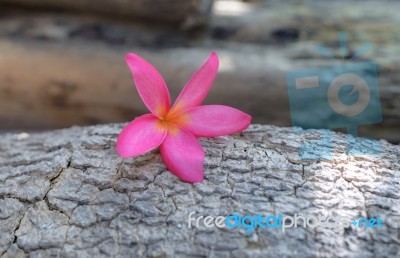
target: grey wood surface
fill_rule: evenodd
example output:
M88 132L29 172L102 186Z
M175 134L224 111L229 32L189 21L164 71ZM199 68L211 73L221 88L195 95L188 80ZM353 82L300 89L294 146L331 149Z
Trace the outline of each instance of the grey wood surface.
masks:
M311 154L328 153L334 148L331 160L301 160L298 152L303 144L319 138L321 130L302 131L266 125L253 125L240 135L200 140L206 152L204 182L196 184L183 183L166 170L158 151L130 159L122 159L115 153L115 141L123 123L88 127L77 127L40 133L0 134L0 254L4 257L289 257L400 257L399 225L400 221L400 146L390 144L385 141L372 142L359 138L354 140L353 147L365 152L380 146L380 154L376 156L347 156L345 147L348 139L344 134L333 134L331 147L323 143L311 150ZM259 228L251 233L245 233L243 229L195 228L188 228L188 215L194 211L196 216L225 216L237 213L242 215L298 214L304 216L342 216L350 221L360 217L378 217L384 220L384 228L292 228L283 233L279 229Z

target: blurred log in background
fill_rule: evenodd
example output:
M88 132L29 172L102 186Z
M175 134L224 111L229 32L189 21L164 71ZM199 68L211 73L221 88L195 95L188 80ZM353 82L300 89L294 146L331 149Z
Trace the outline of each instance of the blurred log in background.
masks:
M378 65L380 91L384 118L382 123L359 128L361 135L387 139L396 143L400 142L400 45L400 20L397 13L400 3L393 1L336 1L278 1L256 0L244 1L218 0L174 1L159 0L153 1L138 0L134 1L88 0L79 2L46 0L0 0L0 130L38 130L91 124L128 121L147 111L136 93L131 76L124 62L124 55L128 52L135 52L152 62L166 79L173 97L177 95L191 75L213 49L219 54L221 61L219 74L206 102L231 105L250 113L254 118L253 122L286 126L291 124L288 96L285 77L287 72L300 69L336 65L336 61L321 55L314 48L319 43L324 44L336 57L340 58L338 31L347 31L349 35L347 62L359 47L368 42L373 43L373 48L362 56L363 60L374 60Z

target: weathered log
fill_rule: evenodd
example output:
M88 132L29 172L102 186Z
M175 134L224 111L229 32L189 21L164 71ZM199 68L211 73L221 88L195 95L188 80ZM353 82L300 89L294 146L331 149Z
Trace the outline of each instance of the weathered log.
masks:
M143 20L177 24L188 23L185 25L197 25L205 22L205 18L210 10L212 4L212 0L200 0L188 1L184 0L180 1L172 0L99 0L74 1L59 0L0 0L0 7L5 6L31 8L35 10L43 10L72 11L82 13L88 13L103 14L120 18L126 18L130 20Z
M301 160L298 155L301 144L319 137L321 130L302 131L272 126L253 125L240 135L200 140L206 151L204 182L195 184L183 183L167 171L157 151L135 158L122 160L115 152L115 140L123 124L114 124L68 129L30 134L1 134L0 157L0 253L5 257L166 257L393 257L399 257L400 191L400 147L380 140L381 152L379 156L352 157L345 154L346 135L333 134L333 160ZM188 215L191 211L203 216L229 215L235 213L242 215L273 214L312 216L341 216L350 220L362 217L384 219L384 228L306 228L301 227L289 229L284 233L277 229L259 228L251 233L245 233L243 229L195 228L188 228ZM376 147L365 139L357 138L352 146L364 151ZM329 151L330 147L321 143L318 149L309 150L315 154Z
M289 126L291 122L285 74L294 70L335 65L339 64L316 51L317 42L323 44L340 60L338 30L349 31L349 51L346 56L346 61L363 43L370 42L375 46L361 56L366 59L377 62L382 103L383 123L371 126L361 126L360 135L386 139L396 143L400 142L400 92L399 88L400 70L398 59L400 49L395 40L400 31L397 11L400 3L386 0L378 5L371 0L361 4L357 1L326 1L316 4L293 5L278 0L265 4L241 3L243 9L236 7L237 15L227 13L238 1L217 1L209 28L203 35L204 40L194 39L169 28L161 28L147 24L126 24L99 18L43 13L10 14L1 12L0 27L0 128L5 129L25 128L29 129L60 128L76 124L83 125L126 121L134 116L146 112L144 106L135 91L131 77L123 59L126 52L134 51L151 61L165 77L174 97L176 96L188 79L212 50L216 50L221 59L220 72L206 102L232 105L252 114L255 122Z

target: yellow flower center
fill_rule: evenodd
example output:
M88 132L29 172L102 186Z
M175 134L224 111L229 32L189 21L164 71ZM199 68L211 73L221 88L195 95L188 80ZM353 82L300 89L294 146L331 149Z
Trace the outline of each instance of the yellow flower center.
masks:
M187 114L183 112L180 111L182 110L178 107L174 107L176 108L171 109L167 114L161 117L157 123L158 127L161 131L165 130L165 127L167 127L168 132L174 134L178 132L179 127L181 127L185 125L189 122L189 118Z

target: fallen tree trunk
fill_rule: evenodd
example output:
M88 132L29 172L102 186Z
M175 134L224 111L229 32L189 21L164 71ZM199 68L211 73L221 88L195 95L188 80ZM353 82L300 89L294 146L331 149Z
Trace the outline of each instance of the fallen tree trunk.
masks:
M337 61L327 58L316 50L317 43L322 43L340 60L338 30L349 31L347 62L365 42L373 42L374 48L361 55L363 59L377 62L383 123L359 127L360 135L379 139L384 138L394 143L400 143L400 66L398 60L400 49L395 37L400 34L400 25L397 11L400 7L397 1L386 1L378 5L372 1L360 5L358 1L326 1L313 5L307 3L292 5L282 1L273 1L270 5L241 3L251 9L239 15L228 15L223 11L236 1L216 1L213 16L202 40L197 37L193 38L179 32L173 28L140 23L123 23L98 17L53 13L28 12L12 14L0 9L0 94L0 129L45 129L64 128L73 125L85 125L126 121L146 111L134 87L131 75L124 61L126 52L135 52L153 63L164 77L171 91L172 96L176 96L193 73L213 49L220 57L220 70L213 87L206 101L210 104L218 103L235 106L253 115L255 123L289 126L291 122L286 75L292 71L338 65ZM314 102L315 98L311 93L306 102ZM334 114L327 112L326 119L330 119Z
M102 0L71 1L65 0L0 0L0 6L22 7L36 9L45 9L64 11L72 11L82 13L86 13L105 14L105 15L128 18L131 20L143 19L148 21L152 21L176 24L181 24L185 22L196 23L205 23L205 17L210 10L212 0L199 0L189 1L183 0L179 1L173 0Z
M253 125L241 135L200 140L206 151L204 183L194 184L183 183L167 171L157 151L132 159L121 159L115 152L115 140L123 124L88 126L32 134L1 134L0 157L0 253L5 257L23 257L28 256L51 257L195 257L379 257L398 257L400 253L399 241L400 203L399 181L400 177L400 147L383 141L379 142L382 151L378 157L348 157L344 148L347 137L342 134L333 134L332 160L300 160L299 149L306 142L317 139L322 131L318 130L301 131L273 126ZM360 217L378 217L384 220L384 228L305 228L293 228L284 233L276 229L260 228L248 234L241 230L198 227L188 229L188 214L195 211L196 216L225 216L236 213L243 215L267 214L340 216L350 221ZM365 151L372 147L371 143L358 137L352 145ZM330 151L330 147L321 143L318 149L311 150L315 154Z

